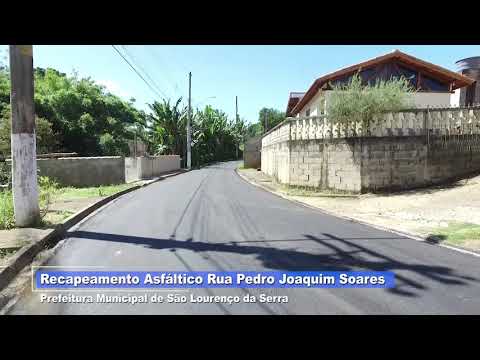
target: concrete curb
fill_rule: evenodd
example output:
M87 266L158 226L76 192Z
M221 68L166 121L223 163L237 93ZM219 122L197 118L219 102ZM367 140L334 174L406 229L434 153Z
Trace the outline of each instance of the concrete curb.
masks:
M171 177L191 171L181 169L180 171L173 173L163 175L158 178L146 183L129 188L104 198L71 216L65 220L62 224L58 224L54 229L38 241L23 247L12 256L6 266L0 268L0 291L6 288L19 272L33 260L38 253L45 249L54 245L59 242L68 229L77 224L95 211L112 201L123 195Z
M252 181L235 169L238 176L251 185L258 187L274 195L297 204L322 213L356 223L372 227L376 229L412 239L418 241L426 243L430 245L434 245L452 250L477 257L480 257L480 252L478 252L450 245L440 244L412 233L397 230L385 227L354 218L343 215L340 215L330 211L320 208L289 198L289 197L278 192L275 192L265 186Z

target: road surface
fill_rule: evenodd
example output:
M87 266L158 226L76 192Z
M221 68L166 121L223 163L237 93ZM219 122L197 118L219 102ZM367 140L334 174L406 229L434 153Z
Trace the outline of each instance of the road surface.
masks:
M370 270L374 271L389 270L395 272L397 286L393 289L203 289L155 292L159 294L174 294L178 296L257 295L288 296L288 303L242 303L235 304L197 303L148 303L135 305L112 303L39 303L41 293L32 292L20 299L12 309L10 314L480 314L480 258L406 238L322 213L285 200L247 183L234 172L238 161L218 164L176 176L122 196L70 231L66 239L49 262L50 266L106 266L120 270L132 268L163 271L192 271L213 270L217 271L320 270L325 271ZM68 292L82 296L86 292Z

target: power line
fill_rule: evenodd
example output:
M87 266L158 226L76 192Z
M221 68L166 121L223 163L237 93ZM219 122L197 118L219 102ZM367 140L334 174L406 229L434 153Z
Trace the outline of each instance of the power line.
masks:
M121 57L130 67L145 83L154 93L160 97L162 97L163 96L159 94L145 79L135 68L123 55L115 46L116 45L112 45L112 46L115 50ZM164 95L166 98L165 94Z
M122 58L135 72L147 85L154 93L160 97L169 98L160 88L148 73L134 58L131 52L126 49L125 46L121 45L125 53L130 59L130 62L113 44L112 46L116 51ZM191 97L191 103L197 108L201 106L204 101L199 102ZM136 65L144 74L150 81L153 84L151 85L142 75L132 64L132 63ZM178 86L175 81L175 86L178 90ZM160 96L159 92L162 94ZM175 88L174 91L175 93Z
M187 67L181 62L180 57L176 57L176 64L183 68L184 71L188 73L189 71ZM171 48L168 48L168 46L163 47L171 54L173 54L174 53Z
M185 65L181 60L180 57L177 56L175 57L176 61L171 63L181 72L185 71L185 73L189 73L190 72ZM198 103L196 99L195 98L191 98L191 104L197 108L200 107L202 103ZM175 56L176 55L172 49L167 46L162 47L173 56ZM158 51L154 53L158 54Z
M168 75L168 71L171 67L167 65L163 58L157 53L159 52L152 52L150 47L146 46L145 47L151 58L155 60L155 61L159 61L162 65L168 67L167 72L164 73L165 77L165 78L169 84L170 84L176 95L180 97L184 97L181 93L177 82Z
M178 56L177 55L176 60L176 61L171 63L175 68L181 72L185 70L186 74L190 72L187 68L184 63L183 64ZM196 98L191 97L191 105L195 107L196 108L201 108L205 100L200 101ZM179 87L176 81L172 80L166 73L165 75L167 79L174 89L179 89ZM151 55L154 57L158 57L161 63L162 62L164 66L165 64L165 60L164 62L162 57L161 59L158 51L152 51ZM171 55L175 55L172 49L171 49L166 46L162 47ZM184 98L180 92L178 90L177 94Z
M135 59L131 52L127 50L125 46L121 45L122 48L127 56L129 56L129 57L133 64L135 64L146 76L151 82L157 90L163 94L167 98L169 98L160 88L158 85L145 69L140 65L138 61L135 61Z

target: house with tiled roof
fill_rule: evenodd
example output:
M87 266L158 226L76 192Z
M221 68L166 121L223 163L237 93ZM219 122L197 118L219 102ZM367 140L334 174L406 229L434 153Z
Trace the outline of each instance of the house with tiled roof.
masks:
M308 90L304 93L298 92L291 93L288 101L286 113L288 117L300 117L317 116L325 114L328 104L328 100L334 86L348 83L355 74L359 75L365 85L374 83L378 80L386 80L403 77L408 80L412 88L416 90L412 95L414 107L449 107L456 90L467 87L475 83L474 79L417 58L397 50L387 54L350 66L322 76L315 80Z

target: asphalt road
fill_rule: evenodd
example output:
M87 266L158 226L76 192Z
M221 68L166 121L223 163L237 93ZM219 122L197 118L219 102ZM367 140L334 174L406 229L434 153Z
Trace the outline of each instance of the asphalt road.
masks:
M279 270L302 271L390 270L396 273L396 287L392 289L201 289L174 292L170 290L155 292L159 294L196 295L228 295L263 294L288 296L288 303L243 303L235 304L163 303L129 304L39 303L41 293L32 292L22 298L12 309L11 314L480 314L480 258L399 236L321 213L278 197L247 183L234 172L237 162L218 164L167 179L121 197L69 232L68 236L48 264L52 266L106 266L120 270L129 268L174 271L208 270L225 271L246 270L256 271ZM86 293L76 291L77 296Z

